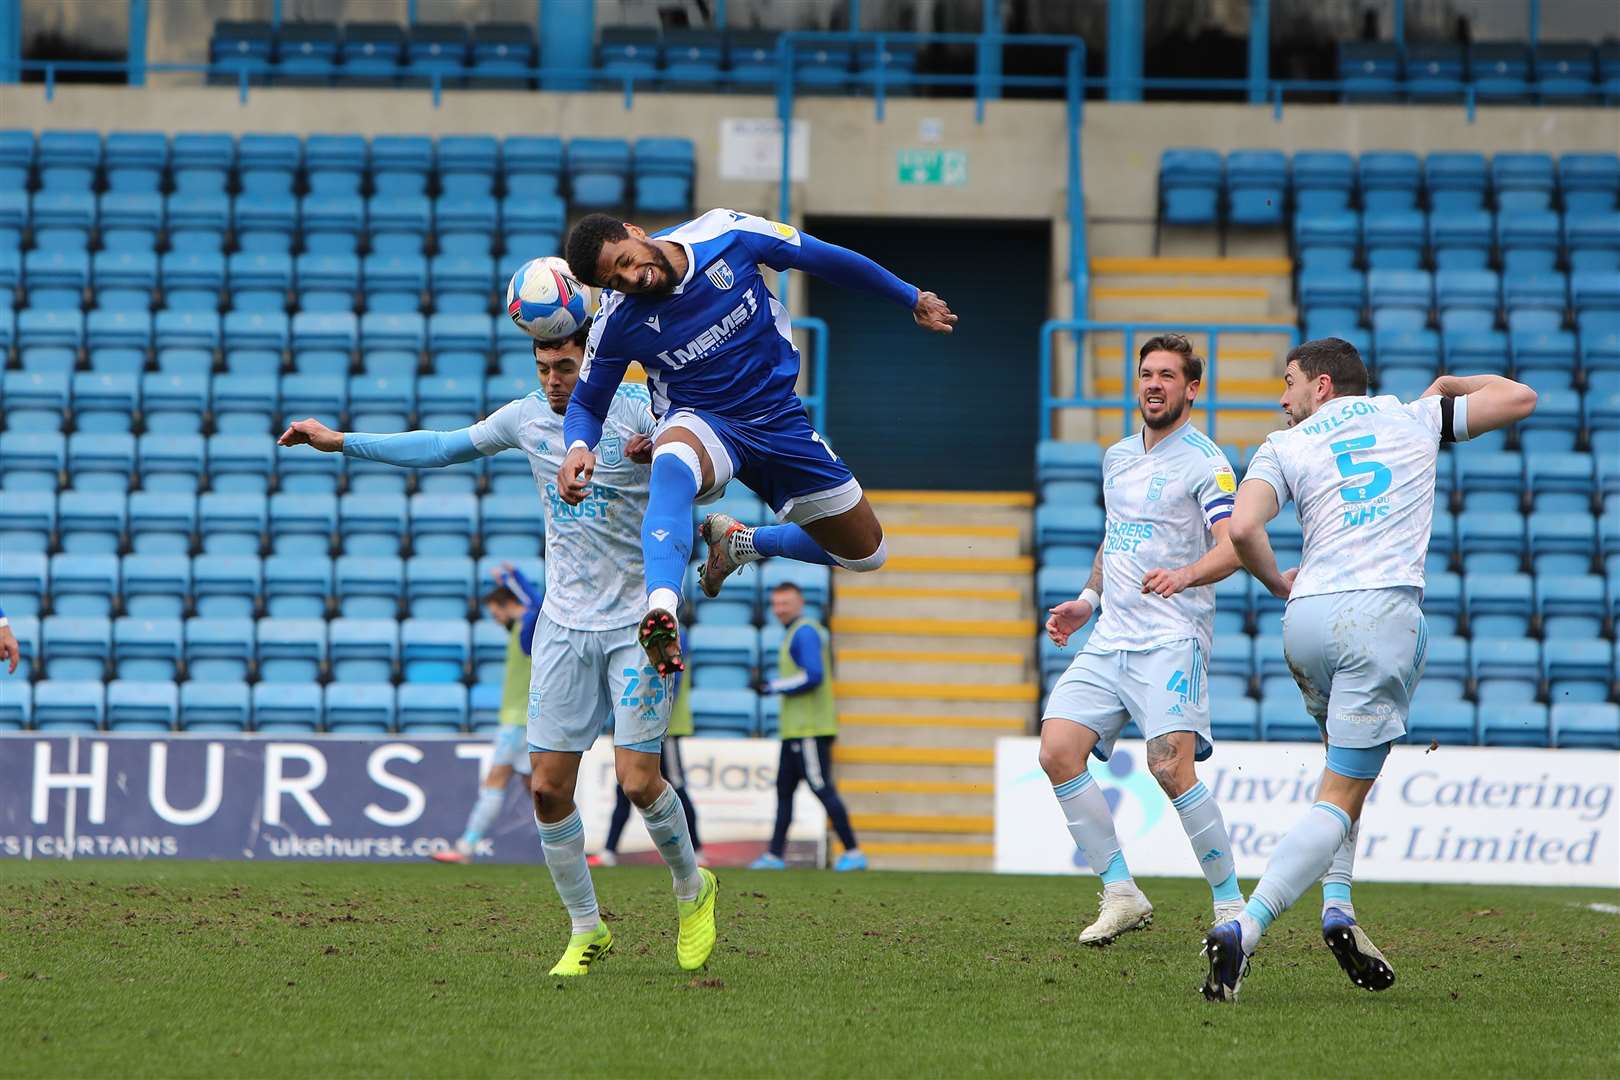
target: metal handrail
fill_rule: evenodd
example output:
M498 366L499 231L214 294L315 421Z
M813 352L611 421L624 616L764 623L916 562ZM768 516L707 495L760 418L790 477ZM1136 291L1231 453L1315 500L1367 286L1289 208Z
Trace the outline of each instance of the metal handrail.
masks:
M796 317L790 320L792 329L811 331L810 392L798 395L810 413L812 425L817 431L830 437L826 427L826 398L829 326L823 319L812 317Z
M1241 333L1261 333L1287 336L1289 349L1300 341L1299 328L1293 324L1265 323L1235 323L1207 324L1145 320L1107 321L1080 319L1046 321L1040 328L1040 364L1041 396L1040 439L1052 439L1054 410L1069 408L1122 408L1125 435L1131 434L1135 401L1132 376L1135 360L1132 343L1138 331L1165 332L1174 331L1190 335L1207 334L1209 342L1202 392L1194 407L1207 411L1207 432L1212 439L1216 437L1216 417L1223 412L1275 410L1276 400L1218 400L1217 381L1220 336ZM1065 332L1075 335L1075 381L1077 388L1083 386L1082 359L1086 332L1122 332L1122 392L1119 398L1090 398L1080 391L1073 397L1056 397L1053 387L1054 364L1053 353L1055 335Z

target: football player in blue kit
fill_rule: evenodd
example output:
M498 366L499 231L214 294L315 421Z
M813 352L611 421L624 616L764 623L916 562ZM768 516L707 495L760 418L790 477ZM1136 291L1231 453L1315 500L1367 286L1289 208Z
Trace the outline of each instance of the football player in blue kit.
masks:
M644 367L657 420L650 501L641 530L649 608L639 627L640 642L660 675L683 670L675 615L692 542L692 506L718 498L734 477L769 504L782 524L750 529L722 513L706 516L701 531L709 549L700 586L714 597L727 576L747 562L773 556L861 571L877 570L887 559L880 522L847 465L811 426L795 390L800 367L787 311L766 286L759 266L801 269L840 285L874 294L907 309L922 329L949 334L958 319L938 296L905 282L863 255L811 238L791 226L725 208L652 235L606 214L590 214L574 225L565 247L569 266L579 281L605 288L587 345L583 368L564 421L567 454L557 477L561 498L576 504L589 493L604 416L630 361Z

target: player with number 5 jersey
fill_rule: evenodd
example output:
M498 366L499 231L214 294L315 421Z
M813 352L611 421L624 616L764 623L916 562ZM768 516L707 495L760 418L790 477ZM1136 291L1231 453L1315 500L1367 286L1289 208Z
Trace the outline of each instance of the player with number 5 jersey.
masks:
M1533 412L1537 395L1528 387L1496 375L1442 376L1415 402L1368 394L1367 370L1354 345L1335 337L1302 343L1287 358L1281 404L1289 424L1257 450L1239 490L1230 527L1234 545L1244 565L1262 586L1286 601L1283 651L1310 713L1322 727L1328 752L1315 803L1279 843L1241 916L1214 927L1204 940L1208 971L1203 991L1210 1000L1232 1000L1263 933L1314 881L1324 882L1323 938L1355 985L1374 991L1393 985L1394 971L1356 922L1349 884L1363 804L1394 741L1404 736L1413 691L1423 671L1427 636L1421 605L1440 447L1513 424ZM1298 569L1280 572L1264 527L1289 500L1295 503L1305 539Z
M723 514L710 514L701 527L709 552L700 581L705 594L715 596L727 576L745 563L771 555L859 571L877 570L886 560L881 524L850 470L811 426L795 390L801 364L784 306L769 292L759 267L797 268L900 305L926 330L949 333L957 319L943 302L852 251L816 240L789 225L719 208L653 236L605 214L586 215L573 227L566 246L569 266L581 281L607 289L590 336L581 377L564 422L569 451L557 478L564 500L582 500L597 460L596 448L611 397L632 360L645 368L658 421L650 500L641 535L648 605L638 633L650 661L662 675L683 669L675 616L692 543L691 523L693 503L713 501L734 477L763 498L783 524L751 529Z

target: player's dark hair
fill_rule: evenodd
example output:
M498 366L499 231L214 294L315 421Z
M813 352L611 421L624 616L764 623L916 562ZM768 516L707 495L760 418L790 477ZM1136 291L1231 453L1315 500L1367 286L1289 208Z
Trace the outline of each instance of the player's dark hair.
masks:
M591 213L578 220L568 234L565 249L565 258L575 278L585 284L601 287L602 283L597 280L597 268L603 246L607 243L625 239L629 235L623 222L611 215L600 213Z
M1306 377L1312 380L1325 373L1332 380L1334 396L1363 396L1368 391L1368 375L1366 366L1357 349L1348 341L1333 336L1304 342L1293 348L1287 355L1285 363L1295 363Z
M782 581L773 586L771 590L772 594L785 591L790 591L801 596L803 595L803 590L796 583L789 581Z
M1197 354L1189 338L1182 334L1173 332L1154 336L1143 343L1139 351L1139 362L1143 360L1150 354L1157 351L1163 351L1175 353L1181 357L1184 375L1189 382L1201 381L1204 362L1203 358Z
M574 332L566 338L545 340L535 339L533 343L533 348L536 353L543 348L557 348L566 343L572 343L584 349L587 343L593 318L588 316Z
M497 603L519 603L519 598L511 589L503 584L492 589L482 597L481 605L485 606Z

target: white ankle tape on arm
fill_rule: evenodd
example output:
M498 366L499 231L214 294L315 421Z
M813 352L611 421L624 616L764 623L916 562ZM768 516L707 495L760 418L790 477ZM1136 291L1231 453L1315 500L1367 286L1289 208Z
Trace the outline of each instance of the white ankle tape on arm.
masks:
M834 560L842 567L857 572L868 572L877 570L885 564L887 557L886 538L871 555L858 559L848 559L834 555Z
M702 487L702 467L695 450L687 444L680 442L670 442L658 446L653 453L654 463L660 457L671 456L682 462L689 470L700 491Z

